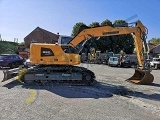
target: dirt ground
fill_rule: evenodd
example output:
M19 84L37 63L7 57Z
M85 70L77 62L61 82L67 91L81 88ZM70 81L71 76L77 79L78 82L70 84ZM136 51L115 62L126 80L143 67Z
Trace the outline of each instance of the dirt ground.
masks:
M31 85L26 85L18 82L13 79L9 80L8 82L0 83L0 120L28 120L32 119L37 120L72 120L122 120L160 120L160 79L160 70L153 70L152 73L154 76L154 82L150 85L137 85L124 81L132 76L134 72L134 68L126 68L108 67L107 65L85 64L81 64L82 67L85 67L93 71L96 75L96 80L94 84L90 86L80 86L58 85L53 85L40 86L35 84ZM3 73L0 69L0 82L3 78Z

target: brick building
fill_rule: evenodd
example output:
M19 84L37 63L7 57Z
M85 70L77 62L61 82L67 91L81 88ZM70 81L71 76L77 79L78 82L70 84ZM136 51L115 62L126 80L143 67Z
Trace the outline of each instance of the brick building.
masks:
M35 42L38 43L56 43L58 40L58 35L43 29L39 27L38 27L35 29L28 35L24 38L24 44L25 48L29 48L31 43Z
M152 56L153 57L160 57L160 44L158 44L150 48L150 53Z

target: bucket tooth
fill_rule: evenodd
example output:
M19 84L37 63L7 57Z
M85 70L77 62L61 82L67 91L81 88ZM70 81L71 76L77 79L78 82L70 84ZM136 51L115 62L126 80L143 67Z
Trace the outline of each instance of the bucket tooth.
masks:
M154 76L148 71L141 70L139 69L135 69L135 71L134 75L130 78L125 81L127 81L135 84L148 85L152 83L154 79Z

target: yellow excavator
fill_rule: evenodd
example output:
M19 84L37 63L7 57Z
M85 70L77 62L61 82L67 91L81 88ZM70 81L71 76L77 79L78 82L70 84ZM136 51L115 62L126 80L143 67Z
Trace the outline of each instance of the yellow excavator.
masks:
M94 63L98 64L102 63L100 57L101 51L99 50L96 51L94 47L91 47L90 49L90 53L88 53L88 62L90 63Z
M30 46L30 60L32 64L38 64L37 66L24 70L25 69L19 70L17 79L21 81L21 82L28 83L36 82L41 83L50 82L76 84L90 84L94 82L95 78L95 74L90 70L86 68L78 66L81 62L80 61L80 57L78 52L77 47L79 44L84 43L94 37L112 36L117 35L128 34L132 34L133 36L136 50L136 54L138 59L138 63L139 67L135 69L135 73L134 74L131 78L127 79L127 81L137 84L150 84L154 81L154 76L149 72L151 72L148 58L148 54L144 54L148 52L148 49L146 41L146 36L147 32L146 27L140 22L142 21L138 21L134 23L133 22L134 26L129 26L117 27L105 26L90 28L85 29L78 33L69 43L65 45L61 44L54 44L36 43L32 43ZM4 77L3 81L5 81L13 76L11 75L12 71L4 71Z

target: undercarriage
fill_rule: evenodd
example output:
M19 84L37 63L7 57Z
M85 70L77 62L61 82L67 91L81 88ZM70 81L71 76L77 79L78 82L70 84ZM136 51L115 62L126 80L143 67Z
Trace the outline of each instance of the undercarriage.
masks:
M12 72L8 73L4 71L4 74L5 76L3 81L5 81L10 78L13 77L17 76L16 79L21 82L29 84L34 82L39 83L43 83L41 84L48 83L64 84L79 85L89 85L93 83L95 78L95 74L91 71L86 68L77 66L61 65L39 65L34 67L28 68L29 69L24 68L18 71L17 74L15 72L11 73Z

